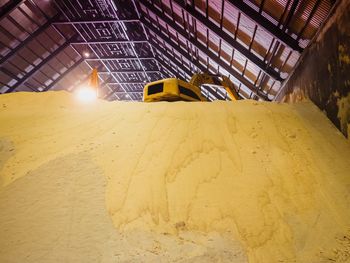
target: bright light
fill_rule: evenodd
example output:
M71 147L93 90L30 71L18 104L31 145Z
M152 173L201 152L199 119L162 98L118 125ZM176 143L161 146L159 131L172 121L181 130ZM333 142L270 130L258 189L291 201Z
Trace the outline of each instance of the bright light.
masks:
M76 95L79 100L83 102L91 102L97 99L97 95L96 90L93 89L88 87L82 87L76 91Z
M86 51L86 52L83 53L83 54L85 58L89 58L90 57L90 53Z

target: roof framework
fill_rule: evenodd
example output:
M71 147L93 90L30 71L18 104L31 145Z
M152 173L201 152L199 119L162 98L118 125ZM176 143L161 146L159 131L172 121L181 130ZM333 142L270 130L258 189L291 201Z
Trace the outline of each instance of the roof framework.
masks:
M98 68L101 85L100 96L108 100L141 100L144 83L173 76L188 81L193 73L207 72L229 76L239 91L240 97L253 99L272 100L279 90L283 82L288 76L319 27L327 17L334 3L333 0L146 0L53 0L49 1L35 0L11 0L0 5L0 92L28 91L67 90L72 91L80 85L86 82L92 68ZM218 88L205 85L202 92L210 99L227 99L227 94Z

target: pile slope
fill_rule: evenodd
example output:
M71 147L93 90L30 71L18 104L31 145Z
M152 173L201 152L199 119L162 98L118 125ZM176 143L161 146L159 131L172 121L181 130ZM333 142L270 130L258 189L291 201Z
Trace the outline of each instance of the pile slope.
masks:
M71 94L65 92L21 93L0 95L0 262L156 262L350 262L350 144L322 113L312 103L282 104L251 101L200 103L140 103L99 101L89 104L80 104Z

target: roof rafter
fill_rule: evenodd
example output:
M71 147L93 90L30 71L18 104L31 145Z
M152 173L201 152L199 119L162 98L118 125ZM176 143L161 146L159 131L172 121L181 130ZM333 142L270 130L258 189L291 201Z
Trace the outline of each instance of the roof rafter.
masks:
M179 67L183 69L182 70L186 72L187 75L191 77L192 75L191 70L187 68L188 67L184 65L179 62L173 57L173 59L171 61ZM162 52L167 53L163 48L152 40L152 43L153 47L161 51ZM217 98L217 94L211 89L206 89L211 95ZM176 72L170 66L169 68L175 76L177 76ZM217 92L217 89L216 90Z
M95 44L90 42L89 41L80 30L78 30L77 26L74 24L72 24L72 26L80 37L82 38L82 42L83 40L89 47L97 58L99 58L100 57L98 53L90 46L93 44ZM70 18L69 17L61 6L59 2L60 1L55 1L55 3L57 7L62 13L66 18L66 19L70 20ZM101 61L101 62L105 68L109 71L111 70L106 65L104 61ZM118 81L112 73L111 75L114 80ZM74 46L72 45L74 44L70 43L71 46ZM111 42L114 43L116 42ZM129 41L128 39L127 41Z
M101 61L99 60L106 61L111 61L128 60L139 60L137 59L144 60L153 60L156 58L152 57L141 57L137 58L136 56L129 56L119 57L121 56L115 57L102 56L99 58L87 58L84 60L89 61Z
M150 42L153 47L158 50L172 62L189 76L191 77L192 74L190 70L188 70L186 66L179 62L178 61L175 57L169 58L168 52L157 43L156 42L155 40L151 39ZM179 76L177 72L169 65L167 65L166 68L177 77L184 79L180 76ZM162 64L166 64L163 62L162 60Z
M107 85L109 84L120 85L120 86L123 85L144 85L147 83L141 82L132 82L122 83L112 82L108 82ZM108 93L108 94L103 97L103 99L107 99L115 93L117 92L118 87L115 87L117 88L110 90L112 91ZM124 91L119 91L126 94L130 91L128 91L124 89Z
M3 63L14 55L21 49L34 39L36 37L42 33L53 24L51 23L56 20L59 16L58 14L50 19L44 24L41 26L28 37L24 40L18 45L9 52L3 57L0 60L0 64L4 64Z
M71 38L67 40L64 44L60 46L48 56L45 58L35 67L22 78L19 80L8 90L5 92L7 93L11 92L17 88L22 84L25 82L36 72L45 64L47 63L58 54L63 50L70 45L70 41L76 38L76 36L72 36Z
M158 62L166 69L170 72L174 74L177 77L181 79L183 79L182 77L178 76L177 72L168 65L162 61L163 60L158 59ZM116 87L115 89L111 89L113 90L105 96L104 99L108 99L111 96L116 93L127 93L125 92L120 92L116 91L117 89ZM152 47L156 49L160 49L160 46L153 42L152 45ZM173 62L179 66L179 67L183 67L183 65L179 64L180 63L175 60L172 60L172 62ZM144 91L142 90L138 91L135 91L135 93L141 93ZM185 71L187 71L186 67L185 69L184 67ZM190 76L190 72L186 72L189 74ZM126 92L129 93L130 93L130 91Z
M52 24L58 25L62 25L83 24L88 24L107 23L115 23L120 22L125 23L140 22L139 19L126 19L108 18L101 18L101 19L83 20L78 20L80 19L75 20L67 21L69 20L62 21L64 20L56 21Z
M54 87L56 84L68 74L81 64L85 60L82 58L81 57L78 61L74 62L75 63L71 66L64 72L51 83L47 86L45 87L43 91L47 91Z
M5 68L1 68L0 70L2 71L9 76L10 76L17 81L18 81L21 79L13 73L7 69ZM24 83L25 86L31 90L37 92L38 90L28 83ZM11 88L10 86L6 85L7 87Z
M248 49L238 42L235 38L231 36L227 33L225 31L221 30L219 26L212 22L204 16L193 7L188 5L185 5L182 1L178 0L174 0L178 5L190 15L203 24L209 29L230 45L236 50L240 52L243 55L249 60L255 64L262 70L269 75L275 79L279 81L284 80L280 76L280 74L257 56Z
M188 57L188 53L180 47L178 46L172 41L169 38L166 34L159 30L151 23L146 20L147 19L142 18L143 22L148 29L163 40L165 42L184 57ZM206 68L200 64L196 62L196 67L200 69L204 72L206 71ZM151 37L150 40L149 40L152 45L155 43L153 39Z
M104 74L112 74L110 73L117 74L127 74L144 73L160 73L160 71L158 70L142 70L138 69L140 70L129 70L107 71L100 71L97 73Z
M122 40L98 39L92 39L90 40L77 40L71 43L71 44L75 45L82 44L123 44L140 43L146 43L149 41L145 40Z
M186 39L192 43L196 48L200 50L224 69L243 84L249 88L252 92L256 92L258 96L265 100L268 100L267 94L259 90L250 82L239 73L231 68L230 66L222 61L217 54L215 54L211 51L205 48L198 40L188 36L184 30L170 19L164 15L157 9L150 5L144 0L139 0L142 4L146 2L148 8L159 17L163 19L166 23L177 31L181 35ZM146 20L145 16L141 16L141 20L144 24L144 25L170 45L182 55L187 58L188 53L171 41L167 35L161 31L152 23ZM201 69L205 73L206 69L203 70L203 66L200 65L200 63L197 63L197 67Z
M9 0L5 5L1 7L0 12L0 19L4 18L5 17L16 8L20 5L26 1L24 0Z
M261 26L270 33L281 41L286 45L299 52L301 52L304 50L299 45L298 41L290 36L290 35L281 30L281 29L269 20L247 4L244 3L244 1L238 0L227 0L227 2L228 2L234 6L246 15L251 19Z

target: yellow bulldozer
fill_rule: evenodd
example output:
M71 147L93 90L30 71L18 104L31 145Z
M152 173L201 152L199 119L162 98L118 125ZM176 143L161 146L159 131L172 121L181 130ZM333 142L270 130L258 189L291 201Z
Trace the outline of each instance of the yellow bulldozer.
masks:
M228 77L224 76L217 75L213 75L206 73L202 73L198 74L194 74L189 82L186 82L176 78L169 78L156 81L149 83L144 87L143 94L143 102L170 101L209 101L206 97L202 95L201 89L201 85L208 84L222 86L226 91L229 97L232 101L239 100L240 98L236 89L233 83Z

